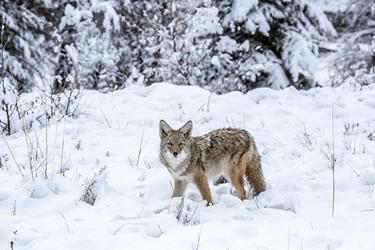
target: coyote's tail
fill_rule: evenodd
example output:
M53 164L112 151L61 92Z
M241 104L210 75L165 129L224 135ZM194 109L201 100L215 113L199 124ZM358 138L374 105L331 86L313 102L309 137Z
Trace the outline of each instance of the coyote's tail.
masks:
M255 195L257 195L262 192L266 190L266 184L263 175L260 160L260 156L256 153L252 155L248 162L246 168L246 177L251 186L253 190Z

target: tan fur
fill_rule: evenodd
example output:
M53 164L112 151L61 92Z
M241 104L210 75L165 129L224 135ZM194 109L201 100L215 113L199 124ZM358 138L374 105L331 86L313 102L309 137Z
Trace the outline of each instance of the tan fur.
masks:
M245 176L253 190L255 195L257 195L266 189L266 186L261 167L260 160L253 138L247 131L238 129L227 128L216 130L202 136L192 137L193 122L189 121L178 130L174 130L162 119L159 124L159 134L161 139L160 146L160 157L161 161L168 169L175 181L173 193L172 197L178 197L183 196L188 183L194 183L200 192L203 200L207 200L208 204L213 204L210 190L208 180L224 175L234 187L240 199L243 200L246 198L246 191L244 187L244 178Z

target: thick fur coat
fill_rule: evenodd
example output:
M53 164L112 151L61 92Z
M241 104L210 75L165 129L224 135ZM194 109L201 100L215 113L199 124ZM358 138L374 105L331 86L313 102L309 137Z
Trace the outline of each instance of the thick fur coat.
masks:
M172 197L179 197L183 195L188 183L194 183L200 192L203 200L207 200L208 204L212 204L212 198L209 187L208 180L223 175L234 187L240 199L243 200L246 198L246 192L244 186L244 176L252 188L255 196L266 189L266 185L261 168L260 157L257 151L256 146L252 137L247 131L238 129L230 128L219 129L198 137L192 137L193 122L189 121L178 130L173 129L162 119L159 124L159 134L161 139L160 146L160 160L166 167L171 174L174 180L174 188Z

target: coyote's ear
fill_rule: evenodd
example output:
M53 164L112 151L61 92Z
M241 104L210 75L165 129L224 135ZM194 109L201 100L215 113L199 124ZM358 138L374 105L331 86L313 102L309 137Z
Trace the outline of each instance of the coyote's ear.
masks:
M183 133L186 139L190 140L192 135L193 124L192 121L189 121L178 130L182 133Z
M160 120L159 125L159 135L161 139L164 139L168 134L170 132L173 130L164 120Z

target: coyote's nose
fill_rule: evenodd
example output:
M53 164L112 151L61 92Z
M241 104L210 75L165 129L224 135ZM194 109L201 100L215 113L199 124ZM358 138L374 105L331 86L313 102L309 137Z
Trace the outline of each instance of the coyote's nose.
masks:
M177 157L178 153L179 152L173 152L174 157Z

